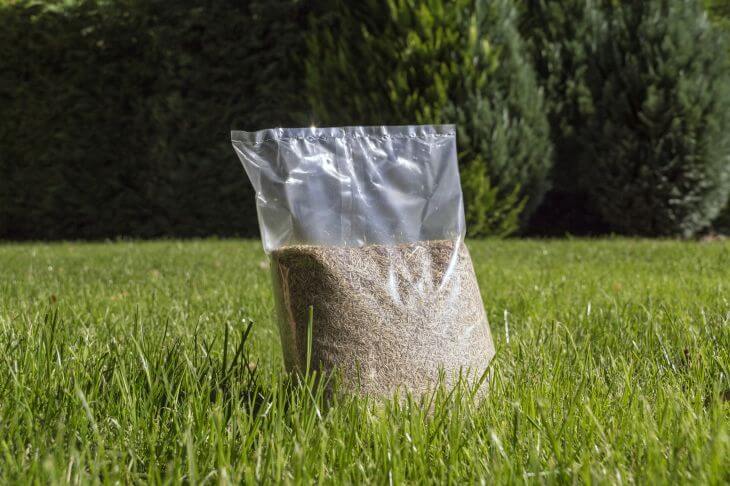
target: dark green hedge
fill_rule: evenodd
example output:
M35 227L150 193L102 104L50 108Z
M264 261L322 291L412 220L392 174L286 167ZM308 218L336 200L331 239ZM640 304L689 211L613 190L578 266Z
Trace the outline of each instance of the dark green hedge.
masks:
M229 130L318 123L337 124L457 122L463 182L471 231L473 235L510 233L537 206L552 178L554 188L535 212L527 230L533 234L617 232L650 235L691 235L705 230L720 211L730 189L727 45L694 0L652 0L622 3L611 0L528 0L519 3L521 36L516 28L512 0L361 0L205 0L87 0L39 3L0 2L0 239L33 239L229 235L256 235L257 227L252 190L229 145ZM725 0L707 0L720 26ZM726 228L728 208L714 225Z
M7 116L0 120L0 167L1 175L0 238L88 238L256 234L257 227L251 191L227 141L230 128L255 129L279 125L324 124L459 123L465 184L472 234L504 234L516 230L522 209L534 210L546 189L551 150L541 98L514 23L515 12L508 1L463 0L456 9L447 2L371 1L358 4L321 0L312 2L251 0L242 2L230 0L163 2L159 0L89 0L45 8L26 1L0 8L2 67L0 74L0 99ZM317 50L316 39L346 47L335 60L332 49ZM362 38L361 20L369 20L380 39ZM401 56L414 35L421 37L419 48ZM337 14L342 28L334 41L329 30ZM331 115L323 106L339 107L340 115ZM475 38L462 36L475 23ZM379 76L363 76L358 66ZM453 54L458 54L457 64L449 65ZM395 83L388 95L383 85Z
M0 8L0 101L0 238L27 239L179 235L252 235L257 233L252 191L229 145L229 128L251 128L294 123L301 103L301 72L296 71L305 16L296 2L176 1L174 6L158 0L117 0L113 2L86 1L70 6L49 8L23 2Z

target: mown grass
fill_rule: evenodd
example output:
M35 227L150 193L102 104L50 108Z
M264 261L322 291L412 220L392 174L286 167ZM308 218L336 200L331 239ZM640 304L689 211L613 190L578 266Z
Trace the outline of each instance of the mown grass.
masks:
M268 274L259 242L252 241L215 241L83 244L0 245L0 483L159 482L220 483L245 481L418 483L531 482L664 483L727 483L730 479L729 455L730 243L657 242L626 240L598 241L503 241L469 242L498 350L490 392L482 403L472 403L461 390L439 396L430 416L412 402L376 406L363 400L344 399L325 405L318 389L292 382L283 371Z

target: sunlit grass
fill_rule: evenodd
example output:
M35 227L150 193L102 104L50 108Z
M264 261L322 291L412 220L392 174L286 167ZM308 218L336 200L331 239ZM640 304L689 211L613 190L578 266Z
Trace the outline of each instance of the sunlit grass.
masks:
M728 423L730 415L728 360L730 346L730 244L605 240L601 241L503 241L469 242L498 351L487 398L475 404L462 389L439 395L431 412L408 401L379 405L347 397L326 404L320 388L293 383L283 371L265 257L256 241L214 241L0 246L0 482L247 482L268 481L423 482L595 482L724 483L730 481Z

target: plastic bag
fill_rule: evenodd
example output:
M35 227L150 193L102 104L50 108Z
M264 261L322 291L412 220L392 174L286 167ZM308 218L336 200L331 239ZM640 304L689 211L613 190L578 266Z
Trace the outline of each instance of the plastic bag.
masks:
M449 386L461 376L470 381L480 378L494 355L494 347L469 253L463 242L465 229L463 202L457 163L455 132L453 125L404 126L274 129L252 132L232 131L232 143L255 189L258 215L264 248L271 258L272 277L285 362L289 370L302 371L308 364L327 373L337 370L345 388L384 397L398 390L420 394L431 390L441 377ZM311 324L311 354L307 355L308 331Z

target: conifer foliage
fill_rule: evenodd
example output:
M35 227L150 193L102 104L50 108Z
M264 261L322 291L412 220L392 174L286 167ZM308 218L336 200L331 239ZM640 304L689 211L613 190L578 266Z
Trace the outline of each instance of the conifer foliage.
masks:
M589 234L605 230L605 224L596 209L586 187L581 187L582 157L578 132L593 112L593 95L588 84L589 63L596 52L598 38L605 21L599 0L526 0L518 3L520 12L520 30L527 46L539 81L545 92L547 113L550 124L551 139L554 147L554 162L551 174L552 187L531 220L529 229L530 233L560 235L566 232L577 234Z
M330 0L321 2L322 11L314 14L308 42L307 88L315 122L322 124L371 124L456 123L468 223L472 235L507 234L515 231L540 201L548 186L547 179L551 161L551 147L542 96L516 27L516 13L511 1L459 0L366 0L358 3Z
M589 77L595 110L579 133L587 173L584 181L602 214L618 230L625 234L690 236L707 227L725 205L730 187L730 84L724 36L711 26L699 3L694 0L650 0L641 2L626 2L607 6L607 23L599 49L589 69Z

